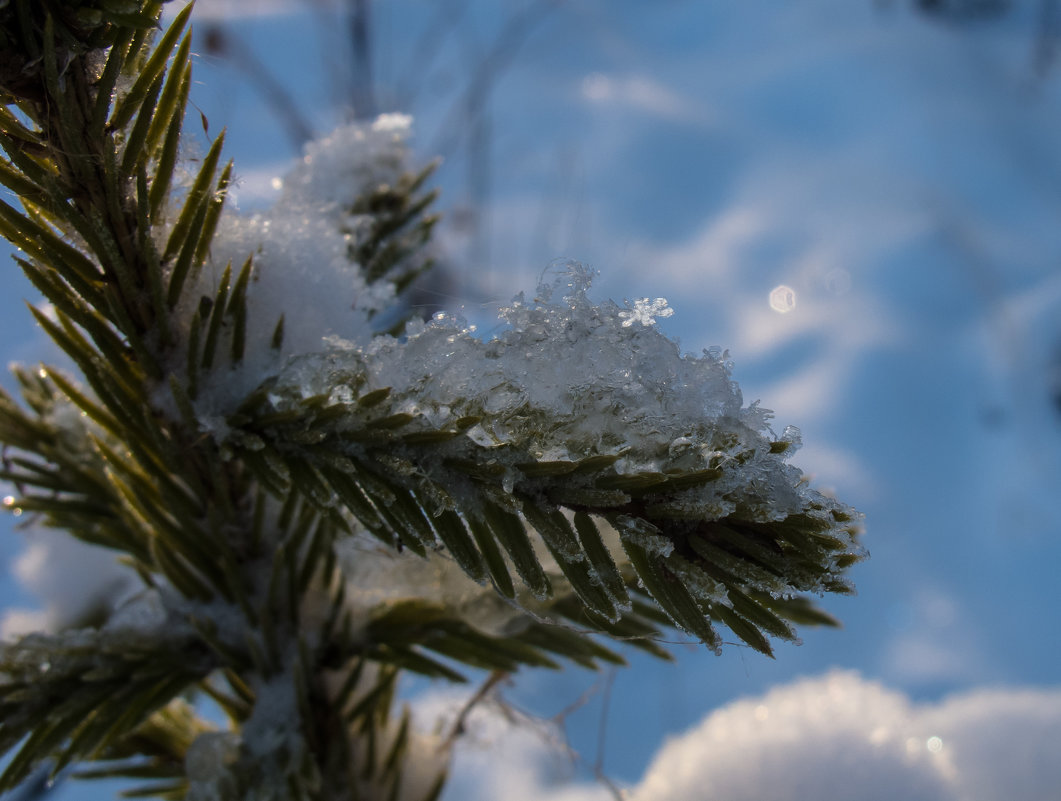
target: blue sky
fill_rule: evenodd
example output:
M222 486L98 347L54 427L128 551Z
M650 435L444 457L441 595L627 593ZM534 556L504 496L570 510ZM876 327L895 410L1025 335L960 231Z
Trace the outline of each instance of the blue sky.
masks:
M552 258L575 258L601 270L593 294L616 299L665 296L677 313L659 325L690 353L717 344L730 350L745 397L775 411L777 427L799 425L806 446L792 461L866 514L869 561L853 570L859 596L822 602L846 624L841 631L804 631L802 646L779 645L775 662L735 646L718 656L679 644L675 666L634 658L605 693L599 676L577 671L520 675L507 697L540 715L553 716L597 683L586 704L566 721L572 743L593 765L602 709L608 712L603 770L619 782L636 786L661 743L720 709L749 722L764 703L725 707L743 697L814 699L837 676L852 698L885 698L862 719L932 719L940 732L973 707L989 725L1010 708L1013 732L1028 731L1018 701L982 701L988 691L1051 693L1060 683L1057 563L1061 557L1061 413L1056 401L1061 363L1061 64L1037 68L1040 3L1016 1L1002 17L955 24L914 12L909 3L838 0L637 3L630 0L558 1L502 53L489 54L510 21L535 3L381 1L373 4L374 80L379 111L407 111L416 117L414 147L425 162L442 146L440 256L450 278L436 297L488 329L495 308L520 290L531 290ZM321 134L347 117L348 86L332 68L349 63L335 18L322 3L201 0L193 18L200 34L211 24L239 24L242 40L294 98L312 129ZM205 50L199 38L193 101L215 132L225 126L241 180L237 201L245 210L262 206L295 152L284 127L243 73ZM0 297L7 360L35 360L45 350L20 302L31 290L14 277ZM469 163L467 141L476 129L464 113L470 79L484 62L498 69L485 96L477 159ZM9 579L0 602L25 607L29 597ZM910 781L959 781L914 766ZM12 564L22 540L7 535L0 550ZM976 797L956 783L953 798ZM957 756L951 771L973 769Z

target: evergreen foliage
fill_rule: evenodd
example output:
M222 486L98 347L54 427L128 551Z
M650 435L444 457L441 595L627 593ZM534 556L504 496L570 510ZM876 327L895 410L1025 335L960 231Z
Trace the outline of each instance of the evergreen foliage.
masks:
M669 659L659 640L674 626L718 649L720 623L755 650L771 654L770 637L794 639L793 625L835 624L806 594L851 591L842 574L860 558L857 512L810 489L784 460L797 438L766 439L761 411L740 409L739 393L731 389L718 412L694 414L696 383L707 378L731 388L723 356L675 359L673 381L655 390L660 413L636 413L619 390L594 394L583 387L538 388L507 407L491 399L537 377L501 355L540 344L537 359L661 347L662 334L639 324L648 312L589 306L575 270L558 301L547 296L508 310L514 331L486 343L443 317L431 324L380 314L373 343L284 356L277 369L216 421L204 424L203 396L243 365L252 332L263 330L277 355L285 348L285 317L256 319L247 298L258 272L254 252L225 267L207 295L201 292L232 172L219 135L187 177L180 139L191 80L189 6L159 33L160 3L135 0L11 0L0 5L0 185L0 233L19 250L16 261L50 306L29 311L79 371L15 369L23 400L0 394L0 436L9 509L116 553L140 574L145 591L98 628L32 635L0 647L0 751L14 753L0 779L0 791L16 787L42 762L56 773L74 763L84 777L121 776L140 782L130 794L174 798L434 799L444 783L447 741L429 741L393 703L402 671L460 683L470 668L509 674L524 666L623 664L611 640ZM347 213L361 222L347 254L366 285L385 284L399 297L428 263L421 254L433 225L425 170L367 187ZM452 370L410 378L401 372L444 339ZM194 715L195 694L212 697L231 719L220 732ZM496 383L456 380L479 371L496 377Z

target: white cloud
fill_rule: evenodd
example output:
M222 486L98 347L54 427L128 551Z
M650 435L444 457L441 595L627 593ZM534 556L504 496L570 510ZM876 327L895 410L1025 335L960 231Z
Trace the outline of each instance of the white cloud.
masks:
M882 666L887 675L908 684L925 683L962 677L968 677L971 672L980 672L984 670L983 663L970 659L969 644L959 637L942 637L927 627L895 636L887 643Z
M820 490L828 492L835 492L841 497L847 497L850 493L864 499L871 499L875 497L879 481L871 468L852 451L838 447L832 447L820 441L812 441L803 443L793 460Z
M696 728L665 743L632 795L636 801L670 801L709 797L717 801L759 800L794 801L822 798L840 798L855 801L885 800L932 801L955 798L943 773L944 753L929 751L908 700L901 694L864 681L854 674L836 672L822 678L801 681L775 689L760 698L738 701L709 715Z
M714 291L723 291L740 286L741 267L747 265L746 250L769 232L772 222L763 210L750 205L734 204L708 221L698 233L686 241L666 244L647 242L633 243L630 263L638 265L651 265L654 280L669 288L689 292L702 289L707 280Z
M561 732L549 722L527 719L488 700L474 708L468 717L455 751L455 757L443 797L455 801L474 801L503 798L507 801L611 801L612 797L603 786L570 783L572 761L564 746ZM448 732L467 700L465 694L455 690L430 692L419 698L413 704L414 718L421 729Z
M0 621L0 638L8 639L35 631L55 631L84 621L85 616L109 608L124 594L128 593L138 582L133 572L117 563L115 552L86 544L63 532L35 527L30 533L28 546L14 563L13 572L20 583L46 605L40 610L16 609L5 610Z
M596 105L630 109L663 119L706 124L710 122L709 115L705 113L700 103L679 94L661 82L644 75L611 76L597 71L584 77L581 86L581 94L584 99Z
M996 655L981 635L981 629L964 611L959 599L933 584L909 587L902 602L895 604L889 612L889 623L893 633L883 639L883 649L879 662L883 676L909 687L944 681L981 682L996 674L997 664Z
M699 725L663 744L640 781L626 792L630 801L805 801L828 798L861 801L1041 801L1054 797L1061 782L1061 761L1056 759L1056 744L1061 738L1061 690L989 689L966 692L935 704L915 704L904 694L845 670L773 688L761 697L738 700L707 715ZM555 743L485 707L473 713L467 728L473 740L459 746L447 798L474 801L502 796L517 801L607 801L613 795L597 784L558 784L556 765L565 763ZM422 711L442 709L438 695L419 707ZM453 695L445 702L455 709Z
M249 17L280 16L304 13L310 11L334 8L338 4L333 0L196 0L195 19L199 21L225 21ZM180 0L166 7L166 16L170 17L189 3L184 0Z
M848 382L847 372L851 369L850 359L834 348L820 356L795 365L793 371L783 374L777 380L772 381L761 390L762 404L775 412L780 421L796 420L805 425L810 422L827 418L835 412L843 390ZM740 360L739 367L747 364L749 360ZM759 397L761 393L755 393L753 397Z
M926 709L920 719L923 731L931 731L943 741L944 749L952 751L955 770L954 784L960 789L956 796L961 801L1038 801L1056 797L1061 783L1061 762L1057 758L1056 744L1061 741L1061 691L995 689L978 691L953 698L934 708Z

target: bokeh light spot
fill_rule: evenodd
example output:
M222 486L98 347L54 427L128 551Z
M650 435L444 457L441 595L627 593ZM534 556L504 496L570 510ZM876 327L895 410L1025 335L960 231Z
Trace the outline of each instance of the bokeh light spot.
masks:
M772 309L780 313L786 313L791 311L795 308L797 300L795 291L789 286L783 284L777 286L770 292L769 299L769 304Z

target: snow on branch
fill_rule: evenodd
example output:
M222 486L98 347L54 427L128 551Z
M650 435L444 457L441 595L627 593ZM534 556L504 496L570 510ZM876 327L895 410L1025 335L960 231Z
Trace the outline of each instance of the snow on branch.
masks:
M484 341L459 317L440 313L428 323L412 322L403 337L375 336L362 340L330 338L326 350L293 358L226 418L227 444L280 487L301 483L325 502L347 506L363 525L422 554L444 547L469 575L516 599L512 570L539 599L553 594L548 565L556 565L580 600L604 620L616 622L631 605L621 568L629 566L674 622L716 648L720 641L711 621L722 622L755 649L771 651L763 632L792 640L794 632L784 620L785 605L807 592L851 591L842 573L859 558L857 513L808 487L799 470L784 461L800 444L792 427L776 438L768 427L770 413L754 404L745 408L724 352L685 355L649 321L668 310L662 300L625 310L613 303L593 304L587 295L593 272L572 262L529 301L521 295L500 313L508 330ZM618 531L618 548L608 548L601 527Z

